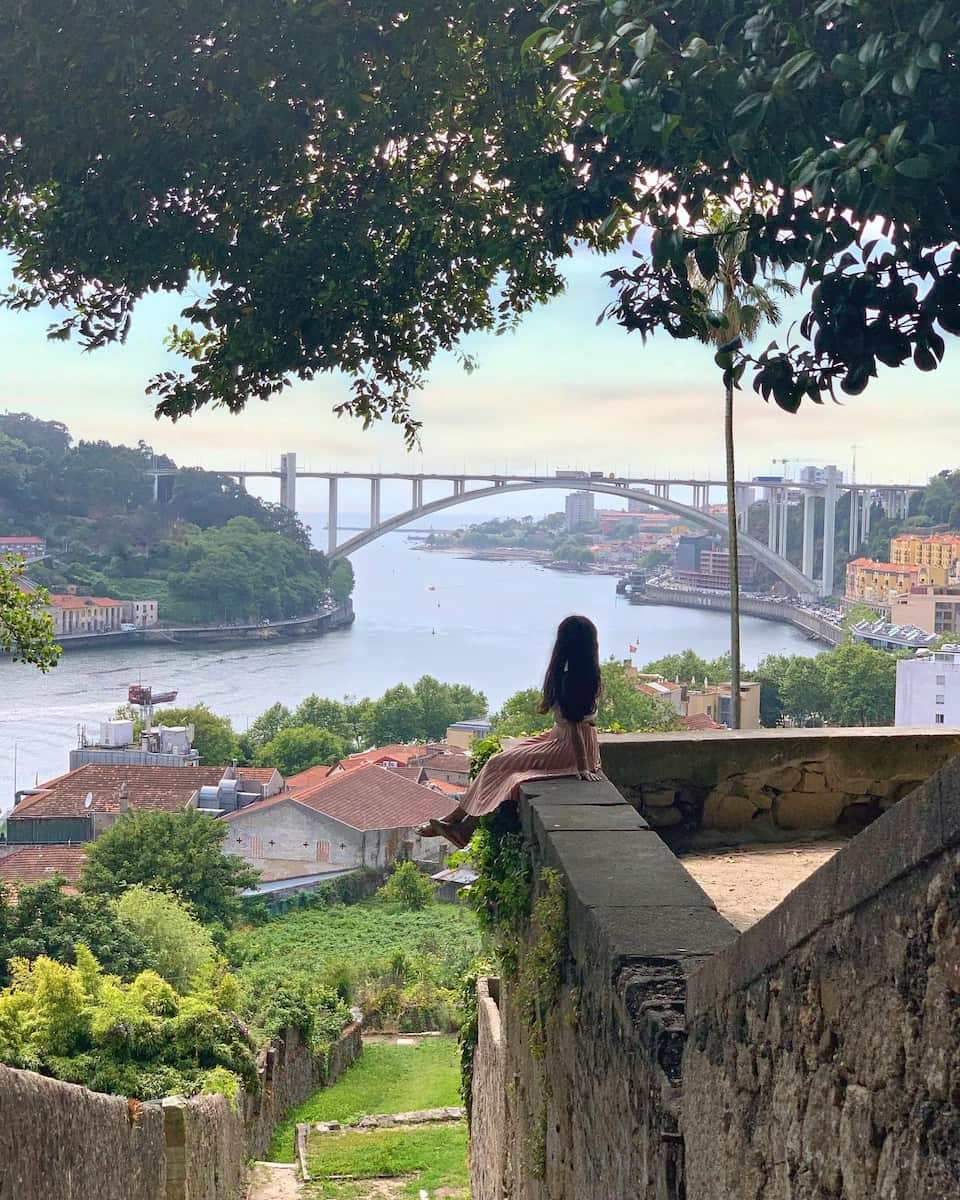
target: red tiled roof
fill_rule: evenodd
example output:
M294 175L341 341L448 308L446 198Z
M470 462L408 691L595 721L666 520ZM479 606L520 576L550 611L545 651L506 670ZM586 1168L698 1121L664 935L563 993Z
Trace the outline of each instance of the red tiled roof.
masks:
M727 727L717 722L706 714L693 714L695 715L680 717L678 722L684 729L691 730L722 730Z
M918 573L923 565L899 564L877 561L864 557L860 557L850 562L847 566L859 566L865 569L887 573L906 574L913 574Z
M461 796L466 789L467 785L461 784L456 784L443 780L426 780L425 786L449 796Z
M327 765L319 765L307 769L287 778L286 782L289 793L298 792L320 785L333 776L329 774L334 768Z
M374 765L368 765L332 776L314 788L279 794L224 816L228 821L259 812L285 801L295 802L360 831L404 828L419 825L432 818L447 816L451 805L440 793L427 786L410 781L399 772Z
M92 606L105 607L122 607L122 602L111 598L91 596L84 596L67 593L50 593L47 602L50 606L65 609L87 608Z
M445 752L427 753L414 759L415 765L421 766L428 770L436 770L454 773L469 773L472 759L461 750L454 752Z
M198 767L88 764L29 791L10 815L11 821L23 817L79 817L90 811L118 813L120 785L127 784L128 808L177 812L186 806L201 786L218 786L227 768L220 766ZM259 784L268 783L275 775L274 768L238 768L238 778ZM85 801L88 794L93 796L88 809Z
M0 859L0 881L18 884L31 884L61 874L68 883L76 883L87 856L83 846L58 846L28 845Z
M0 537L0 545L17 544L39 544L43 543L44 539L38 536L26 535L18 536L4 536Z

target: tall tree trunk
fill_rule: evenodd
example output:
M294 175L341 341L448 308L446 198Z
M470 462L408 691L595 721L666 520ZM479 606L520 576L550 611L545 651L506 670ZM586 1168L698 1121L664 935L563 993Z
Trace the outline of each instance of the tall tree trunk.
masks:
M730 631L731 667L730 724L733 729L741 729L740 665L741 661L740 636L740 599L738 542L733 423L733 406L734 390L732 381L726 385L724 433L725 441L730 587Z

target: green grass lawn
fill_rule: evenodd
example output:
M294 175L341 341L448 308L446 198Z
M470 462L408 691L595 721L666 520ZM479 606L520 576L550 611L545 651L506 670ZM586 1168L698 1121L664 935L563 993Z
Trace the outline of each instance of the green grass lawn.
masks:
M362 1116L459 1105L460 1067L457 1043L453 1037L424 1038L418 1047L376 1042L365 1045L361 1056L331 1087L320 1090L292 1112L275 1130L268 1157L272 1161L294 1161L294 1129L297 1123L337 1120L346 1124L355 1123Z
M411 1176L402 1191L405 1196L417 1197L423 1188L432 1196L436 1189L462 1189L464 1199L468 1195L467 1132L465 1122L454 1125L430 1127L406 1131L379 1130L368 1132L350 1132L340 1135L315 1135L308 1144L308 1169L312 1179L322 1181L314 1196L344 1199L363 1196L363 1190L358 1185L352 1193L347 1180Z

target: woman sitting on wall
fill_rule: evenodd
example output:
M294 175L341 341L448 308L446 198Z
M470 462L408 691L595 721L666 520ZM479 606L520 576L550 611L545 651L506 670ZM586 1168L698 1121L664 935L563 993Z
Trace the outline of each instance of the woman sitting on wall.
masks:
M457 808L444 820L433 819L418 830L421 836L442 836L461 849L469 842L480 816L493 812L508 800L515 800L523 782L559 777L577 777L583 780L601 779L599 747L595 723L601 684L597 628L584 616L569 616L560 623L537 711L553 714L554 727L491 757L461 799Z

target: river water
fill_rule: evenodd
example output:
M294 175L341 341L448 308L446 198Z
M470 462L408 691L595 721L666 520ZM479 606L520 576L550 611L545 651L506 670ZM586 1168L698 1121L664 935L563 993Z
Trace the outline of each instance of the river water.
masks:
M132 682L179 690L178 704L206 703L213 711L230 717L239 731L276 700L292 707L312 691L329 697L376 696L397 682L413 682L424 673L484 690L493 709L517 689L540 683L557 621L571 612L587 613L599 626L602 656L627 657L630 642L638 643L637 664L691 646L708 659L728 648L727 614L669 607L633 607L615 595L615 577L559 573L524 563L478 561L415 549L405 533L393 533L354 555L356 621L352 628L322 638L220 647L143 646L129 649L66 651L58 667L45 676L31 667L0 660L0 810L10 807L15 789L64 773L81 724L111 717ZM819 649L791 627L746 617L742 633L745 662L752 664L768 653L813 654ZM325 540L317 522L317 541Z

